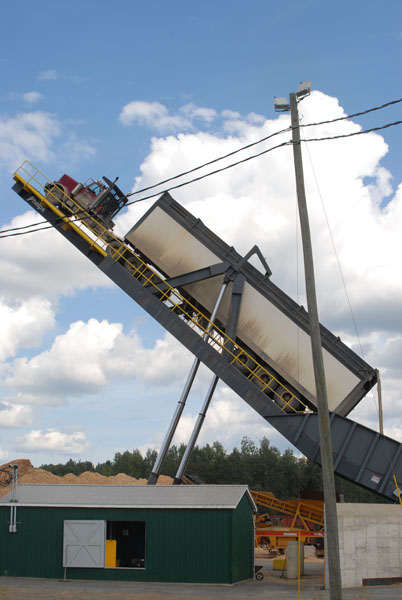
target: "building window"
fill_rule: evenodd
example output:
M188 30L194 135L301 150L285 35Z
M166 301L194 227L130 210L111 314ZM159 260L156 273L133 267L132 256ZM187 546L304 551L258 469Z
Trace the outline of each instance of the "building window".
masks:
M108 521L106 536L108 547L108 542L116 542L114 543L109 543L111 555L107 566L126 568L145 568L145 522L141 521Z

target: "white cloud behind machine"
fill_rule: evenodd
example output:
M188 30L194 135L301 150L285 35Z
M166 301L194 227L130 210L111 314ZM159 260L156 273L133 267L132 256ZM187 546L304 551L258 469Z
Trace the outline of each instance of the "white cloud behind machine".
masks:
M134 305L131 315L119 313L119 297L109 281L58 234L49 230L28 235L2 239L2 358L0 373L2 380L3 456L25 455L28 449L41 457L69 455L97 460L109 458L99 441L107 438L109 449L157 446L166 428L193 358L171 335L154 328ZM380 133L371 133L350 138L309 143L304 156L316 268L321 322L337 334L372 365L381 369L386 431L400 440L400 388L402 373L397 357L402 343L400 311L402 282L395 274L399 272L402 187L380 163L389 149ZM272 280L300 304L305 303L291 149L284 147L171 193L176 199L243 256L257 242L273 272ZM229 109L219 113L210 108L185 105L174 114L151 103L133 101L120 109L120 123L129 128L136 119L160 132L163 118L164 137L153 137L150 150L143 161L133 191L148 186L281 130L289 126L289 118L282 115L272 119L257 114L241 115ZM266 434L279 446L285 442L224 385L219 386L199 443L218 439L229 447L246 434L257 439ZM3 139L14 144L12 155L30 158L45 165L56 146L56 136L49 135L48 118L23 117L17 127L34 127L30 149L9 132L15 122L8 120ZM337 99L316 91L301 104L302 125L346 116ZM70 299L96 305L99 298L115 303L115 315L108 319L91 316L62 324L61 306ZM210 376L202 370L176 440L185 442ZM347 120L308 128L308 137L332 137L357 131L363 125ZM149 207L153 199L129 207L116 218L116 231L124 235ZM15 200L15 215L2 229L38 222L38 216ZM355 418L376 428L377 414L371 395L358 405ZM286 132L274 139L276 144L290 137ZM80 145L85 159L87 145ZM50 174L56 180L62 173Z

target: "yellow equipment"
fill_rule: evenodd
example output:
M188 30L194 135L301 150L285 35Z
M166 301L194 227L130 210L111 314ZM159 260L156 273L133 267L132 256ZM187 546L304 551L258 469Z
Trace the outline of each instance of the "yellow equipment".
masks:
M255 545L259 546L263 541L268 542L270 548L286 549L288 541L297 539L297 531L303 531L314 532L323 531L324 525L324 509L323 502L319 500L280 500L271 492L264 492L250 491L257 505L266 508L275 510L283 514L293 517L290 527L274 526L270 520L270 515L266 513L262 515L258 515L256 519ZM298 519L301 523L303 527L296 527Z

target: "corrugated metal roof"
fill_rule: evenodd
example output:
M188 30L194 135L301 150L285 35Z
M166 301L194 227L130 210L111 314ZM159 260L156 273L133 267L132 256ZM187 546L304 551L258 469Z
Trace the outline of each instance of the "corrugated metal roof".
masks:
M160 508L235 509L245 493L255 512L257 507L246 485L180 485L176 486L84 485L52 484L48 485L36 484L22 484L17 487L17 499L18 505L53 506L65 506L141 508ZM0 504L10 504L10 492L0 499Z

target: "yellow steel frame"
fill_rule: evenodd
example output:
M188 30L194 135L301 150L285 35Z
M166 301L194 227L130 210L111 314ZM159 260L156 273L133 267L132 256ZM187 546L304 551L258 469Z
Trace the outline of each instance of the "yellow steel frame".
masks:
M324 509L322 501L310 500L281 500L276 498L272 492L263 492L251 491L252 495L256 504L265 508L275 509L282 513L293 517L291 528L294 528L297 519L300 518L306 531L310 531L307 521L324 528Z
M132 249L105 227L84 209L73 199L68 196L68 202L72 204L73 209L47 190L46 196L52 196L61 205L63 210L56 207L43 193L45 184L53 182L28 161L25 161L14 174L15 181L20 182L27 191L34 195L41 205L45 206L54 212L64 223L63 227L69 227L77 233L89 244L90 248L105 257L108 255L128 267L132 277L141 282L143 286L152 286L159 292L157 298L182 318L184 322L202 337L206 334L207 343L216 351L220 353L224 350L231 356L230 364L237 364L248 371L245 375L249 380L258 381L260 390L264 392L269 389L272 394L277 396L281 404L282 411L300 413L311 412L310 408L299 399L264 366L256 362L255 357L250 355L196 307L176 289L169 285L159 273L139 257ZM272 386L274 381L289 393L290 397L288 401L283 400ZM251 369L237 358L240 352L246 355L255 366ZM264 374L269 376L269 382L263 380ZM291 404L297 399L297 409ZM163 287L158 287L163 283Z

